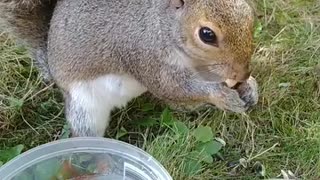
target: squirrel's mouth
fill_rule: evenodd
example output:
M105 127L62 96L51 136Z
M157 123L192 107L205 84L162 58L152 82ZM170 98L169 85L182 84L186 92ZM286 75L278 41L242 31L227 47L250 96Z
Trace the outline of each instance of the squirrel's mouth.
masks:
M202 79L206 81L217 82L224 82L224 78L217 73L206 71L197 71L197 73Z
M243 71L239 72L235 71L232 67L227 64L223 63L219 64L216 64L196 67L196 72L200 78L206 81L222 83L220 82L227 82L228 87L235 87L244 82L250 77L251 71Z
M231 79L229 79L221 78L223 77L219 75L219 74L211 72L200 72L198 73L201 78L206 81L221 83L226 83L224 84L230 88L234 89L238 89L238 88L243 82L236 81L232 80L234 82L230 83L227 81Z
M206 81L217 82L224 82L227 78L223 75L225 75L227 71L227 65L223 63L218 63L220 64L201 65L194 68L196 69L198 75L204 80Z

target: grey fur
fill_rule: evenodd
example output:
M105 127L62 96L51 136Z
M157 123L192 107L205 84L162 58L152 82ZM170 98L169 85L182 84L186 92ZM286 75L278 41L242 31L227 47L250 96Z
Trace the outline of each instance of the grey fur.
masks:
M209 0L201 0L197 1L187 0L182 8L178 9L174 6L177 0L59 0L55 6L49 30L44 28L40 40L31 36L21 38L35 40L29 42L38 53L37 60L42 63L46 60L41 67L45 67L59 87L68 94L72 83L92 80L107 74L123 74L132 76L150 91L155 96L166 101L185 104L199 104L206 103L213 104L222 109L240 113L248 110L247 101L256 98L246 98L257 95L253 93L247 94L245 99L241 99L238 92L225 86L225 84L218 81L208 81L201 74L208 76L208 73L199 73L196 69L208 69L213 76L243 80L249 76L248 69L251 53L251 10L244 0L218 0L214 3ZM213 52L202 51L205 55L196 56L194 50L187 47L187 41L193 31L190 26L201 16L209 20L214 20L225 32L225 49L220 55ZM76 102L66 95L67 116L75 133L80 136L98 136L97 131L86 123L86 110L79 106ZM50 23L46 20L36 24L29 19L25 21L44 27ZM183 63L185 58L190 59L188 63ZM174 58L177 62L171 62ZM255 88L252 92L256 92Z
M28 49L31 56L35 61L35 65L39 68L45 80L50 81L51 79L50 72L48 68L47 59L47 36L49 28L49 22L52 16L53 9L57 0L0 0L0 27L5 30L8 31L18 39L18 43L25 45Z

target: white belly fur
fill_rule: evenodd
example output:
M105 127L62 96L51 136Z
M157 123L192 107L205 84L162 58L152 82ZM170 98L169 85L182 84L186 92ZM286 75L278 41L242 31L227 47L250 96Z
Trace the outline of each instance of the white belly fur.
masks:
M111 75L106 75L98 78L92 81L84 82L78 82L73 85L71 89L72 98L77 98L83 99L80 101L89 101L87 105L91 106L89 102L95 99L95 100L99 101L99 105L106 108L110 107L116 107L120 108L126 105L129 101L145 92L146 88L144 87L132 77L125 75L119 75L109 74Z
M110 74L98 78L94 80L90 81L77 82L72 84L69 92L71 96L73 102L77 104L82 109L86 111L86 116L85 120L80 120L82 125L90 127L95 127L100 134L104 134L103 133L109 121L110 112L116 107L120 108L126 106L129 101L145 92L147 89L138 82L133 78L129 76L125 75L118 75ZM72 123L80 123L72 119L68 120Z

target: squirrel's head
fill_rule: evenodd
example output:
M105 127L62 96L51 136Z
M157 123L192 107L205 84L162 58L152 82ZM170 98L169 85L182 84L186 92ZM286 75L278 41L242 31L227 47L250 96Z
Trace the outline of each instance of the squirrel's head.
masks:
M175 9L178 21L174 31L178 48L187 56L191 64L200 75L206 79L221 81L228 79L239 81L245 81L250 75L249 65L253 51L252 45L253 37L253 22L254 20L252 10L245 0L170 0Z

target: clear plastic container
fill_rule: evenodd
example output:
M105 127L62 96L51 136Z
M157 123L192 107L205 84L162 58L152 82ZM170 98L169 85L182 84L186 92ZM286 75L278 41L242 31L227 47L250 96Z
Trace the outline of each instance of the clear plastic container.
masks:
M147 153L132 145L120 141L103 138L80 137L82 138L72 138L55 141L40 146L30 150L18 156L0 168L0 180L58 180L62 179L79 180L165 180L172 180L169 174L160 163Z

